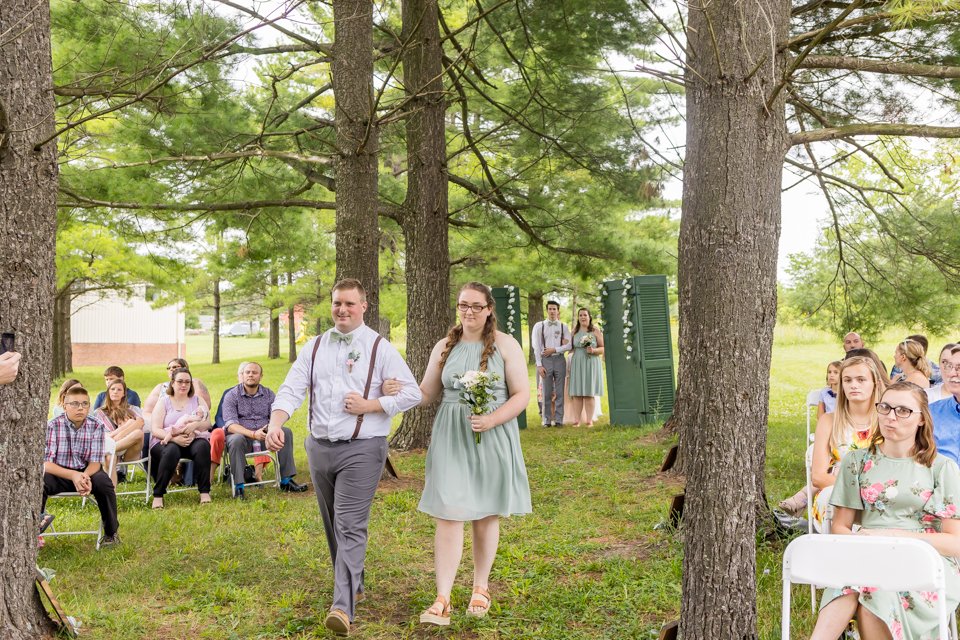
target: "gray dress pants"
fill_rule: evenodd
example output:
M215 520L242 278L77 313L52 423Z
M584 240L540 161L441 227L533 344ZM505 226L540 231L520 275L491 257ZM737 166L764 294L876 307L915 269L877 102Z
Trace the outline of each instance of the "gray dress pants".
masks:
M344 611L352 621L354 617L355 595L363 590L363 577L370 511L387 455L386 437L331 442L308 435L305 444L310 473L316 492L334 570L334 588L332 608Z
M541 363L545 370L545 376L543 380L543 398L541 406L542 423L545 425L552 424L563 424L564 408L564 396L566 373L566 360L562 353L543 357ZM551 405L551 396L556 393L556 401Z
M244 468L247 463L245 455L253 451L254 440L242 434L231 433L226 435L225 445L230 461L232 480L235 485L244 483ZM290 429L284 425L283 430L285 439L283 448L277 452L277 461L280 467L278 471L281 478L296 476L297 471L294 460L293 447L293 435ZM261 451L266 451L266 444L261 442Z

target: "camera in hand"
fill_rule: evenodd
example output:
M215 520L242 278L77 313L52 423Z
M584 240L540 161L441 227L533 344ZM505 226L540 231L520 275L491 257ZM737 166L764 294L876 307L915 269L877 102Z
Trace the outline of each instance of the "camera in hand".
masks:
M0 354L2 354L15 351L15 333L2 333L0 336Z

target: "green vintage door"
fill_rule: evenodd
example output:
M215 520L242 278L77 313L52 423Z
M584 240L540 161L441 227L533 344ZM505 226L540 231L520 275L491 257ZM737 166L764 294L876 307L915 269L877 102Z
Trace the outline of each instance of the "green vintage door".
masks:
M511 285L496 287L492 289L495 305L496 316L499 330L512 336L523 346L520 307L520 289ZM525 429L527 425L525 410L517 417L519 429Z

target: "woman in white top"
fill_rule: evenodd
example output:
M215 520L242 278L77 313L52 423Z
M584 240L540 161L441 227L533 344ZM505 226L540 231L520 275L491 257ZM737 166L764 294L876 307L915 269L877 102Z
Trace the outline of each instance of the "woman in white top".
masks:
M97 410L96 416L103 424L109 437L116 442L116 455L122 460L135 460L139 458L142 449L144 420L143 415L139 407L129 405L127 401L127 388L124 381L120 379L115 379L108 385L103 406ZM111 476L115 487L117 484L117 472L114 466Z
M927 395L929 405L933 403L951 396L951 394L945 391L942 380L940 383L931 386L925 390ZM952 343L947 343L941 350L939 359L939 363L942 371L945 363L949 361L951 350L959 345Z

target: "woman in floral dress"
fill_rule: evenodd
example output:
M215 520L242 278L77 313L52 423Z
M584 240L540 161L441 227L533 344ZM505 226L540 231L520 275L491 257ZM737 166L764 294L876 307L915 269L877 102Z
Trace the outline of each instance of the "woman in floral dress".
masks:
M819 532L830 533L824 523L830 519L830 498L839 468L839 463L849 451L866 447L876 429L877 415L875 408L886 386L885 374L880 372L869 357L855 356L842 361L840 369L840 385L835 412L823 414L819 419L816 427L811 468L811 478L815 492L812 508L814 528Z
M831 500L834 510L831 533L907 537L928 541L943 557L946 578L947 607L951 614L960 599L960 570L956 558L960 553L960 523L956 504L960 496L960 471L953 461L937 453L933 436L933 425L925 392L912 383L900 382L889 387L878 404L879 426L868 448L852 451L843 459ZM812 640L835 640L852 618L856 618L861 639L889 638L896 640L930 640L938 638L937 592L888 592L862 585L851 585L840 589L825 589L819 617L812 636ZM855 520L863 527L856 532L852 530Z

